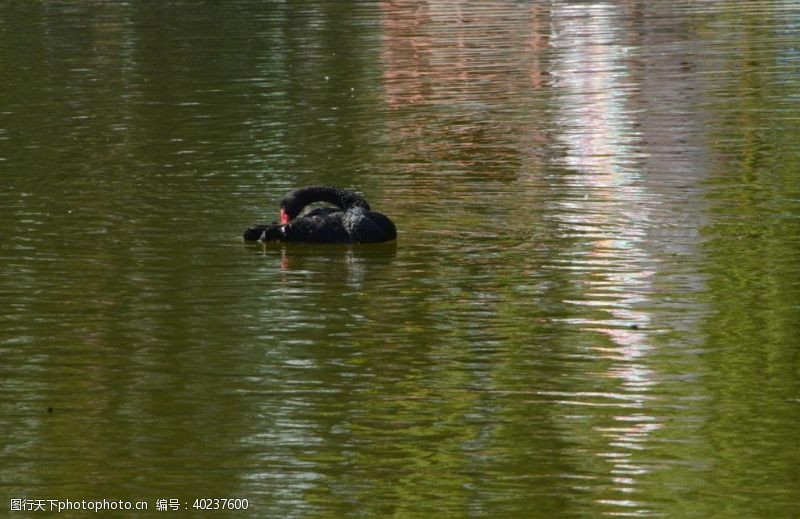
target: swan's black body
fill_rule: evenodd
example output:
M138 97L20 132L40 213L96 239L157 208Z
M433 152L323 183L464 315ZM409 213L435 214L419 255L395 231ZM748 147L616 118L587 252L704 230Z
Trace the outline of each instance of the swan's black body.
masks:
M371 211L367 202L360 196L350 191L339 188L324 186L314 186L297 189L289 193L280 203L281 223L275 222L268 225L257 225L245 230L244 241L330 243L373 243L390 241L396 239L396 228L391 220L380 212ZM326 202L335 206L315 209L304 215L298 216L305 206L315 202Z

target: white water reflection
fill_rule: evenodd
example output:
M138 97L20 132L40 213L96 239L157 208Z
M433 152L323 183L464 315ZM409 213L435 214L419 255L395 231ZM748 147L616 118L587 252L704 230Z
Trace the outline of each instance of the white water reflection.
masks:
M611 346L595 345L593 349L599 357L610 360L606 371L597 375L618 381L620 393L632 395L633 407L621 408L612 423L592 426L594 434L600 434L607 445L607 451L595 453L607 463L614 491L626 496L635 491L640 478L655 468L635 458L632 451L642 450L652 433L664 427L662 419L647 410L649 394L656 389L658 375L647 360L653 346L650 338L655 316L647 309L653 307L654 280L660 263L647 249L647 235L654 219L655 195L648 188L646 163L649 153L643 126L642 111L635 103L636 94L642 87L631 60L639 51L627 31L625 9L612 4L562 5L553 12L554 36L552 42L559 55L553 71L561 96L557 121L565 151L567 202L554 203L551 213L565 233L580 238L578 247L567 256L561 266L569 269L583 285L582 299L567 302L587 309L587 316L568 319L585 330L604 334L611 340ZM644 513L643 504L630 499L608 499L604 496L598 503Z

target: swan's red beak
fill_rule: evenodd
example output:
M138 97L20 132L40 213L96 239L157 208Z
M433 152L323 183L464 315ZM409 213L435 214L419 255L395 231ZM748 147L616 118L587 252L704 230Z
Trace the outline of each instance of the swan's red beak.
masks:
M286 213L284 208L280 208L280 222L281 224L285 224L289 222L289 218L287 214Z

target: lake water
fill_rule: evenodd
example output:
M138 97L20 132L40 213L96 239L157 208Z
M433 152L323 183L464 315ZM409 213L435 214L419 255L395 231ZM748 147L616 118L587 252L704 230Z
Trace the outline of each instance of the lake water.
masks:
M145 501L153 511L161 499L193 512L198 498L246 498L248 509L233 516L274 517L797 517L800 498L800 5L792 1L712 2L449 1L291 2L245 0L234 2L3 2L0 6L0 506L7 510L45 500ZM328 183L355 189L398 224L397 244L370 246L245 245L240 238L247 225L276 219L279 199L291 188Z

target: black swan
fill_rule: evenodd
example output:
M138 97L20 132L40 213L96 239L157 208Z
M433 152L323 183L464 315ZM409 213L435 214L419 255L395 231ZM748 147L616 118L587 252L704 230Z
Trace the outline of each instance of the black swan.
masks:
M312 186L297 189L286 195L280 202L280 223L274 222L268 225L258 225L248 228L244 234L244 241L279 242L338 243L369 243L386 242L396 239L396 229L394 223L386 216L378 212L372 211L364 198L354 192L339 188L326 186ZM326 202L335 206L318 208L298 217L304 207L315 202Z

